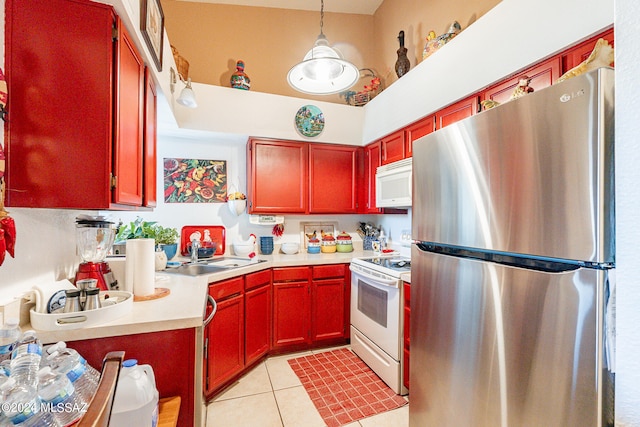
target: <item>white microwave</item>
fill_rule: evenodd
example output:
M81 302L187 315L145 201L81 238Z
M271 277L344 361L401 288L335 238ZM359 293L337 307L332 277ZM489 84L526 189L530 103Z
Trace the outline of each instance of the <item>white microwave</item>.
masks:
M376 207L380 208L383 207L406 208L411 207L412 203L412 159L408 158L378 167L376 171Z

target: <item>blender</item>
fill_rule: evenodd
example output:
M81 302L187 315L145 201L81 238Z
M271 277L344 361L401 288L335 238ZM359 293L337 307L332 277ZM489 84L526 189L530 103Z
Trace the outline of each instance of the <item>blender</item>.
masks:
M96 287L102 290L115 290L119 289L118 283L105 259L112 248L117 231L112 222L107 221L102 217L81 216L76 218L76 236L77 248L83 261L79 266L75 277L76 283L80 280L85 279L97 279Z

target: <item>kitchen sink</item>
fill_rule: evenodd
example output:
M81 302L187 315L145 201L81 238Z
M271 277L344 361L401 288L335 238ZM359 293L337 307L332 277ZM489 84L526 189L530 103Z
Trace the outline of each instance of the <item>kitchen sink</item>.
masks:
M193 276L206 275L228 270L224 267L198 263L199 264L186 264L176 268L170 268L165 270L165 272L169 273Z
M193 276L206 275L243 267L267 261L262 259L257 260L241 258L226 257L213 260L203 261L193 264L188 263L176 268L169 268L164 271L169 273Z
M251 259L236 257L223 257L225 258L215 259L208 262L208 265L213 266L217 266L225 268L236 268L256 264L267 260L255 259Z

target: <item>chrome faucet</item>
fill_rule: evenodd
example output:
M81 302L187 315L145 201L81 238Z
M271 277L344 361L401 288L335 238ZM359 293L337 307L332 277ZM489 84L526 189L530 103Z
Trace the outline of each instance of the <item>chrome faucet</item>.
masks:
M191 243L191 263L198 263L198 251L201 246L201 242L196 238L194 238Z

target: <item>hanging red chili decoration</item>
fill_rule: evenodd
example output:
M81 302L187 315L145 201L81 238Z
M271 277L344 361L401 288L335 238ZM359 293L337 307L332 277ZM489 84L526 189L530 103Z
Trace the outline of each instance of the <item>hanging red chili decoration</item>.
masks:
M1 266L4 261L5 257L6 245L4 237L4 231L2 230L0 230L0 264Z
M16 232L15 221L10 216L6 215L0 221L0 230L3 232L5 244L5 248L11 257L15 258L15 244ZM5 212L0 212L0 218L3 213L6 214Z
M284 229L284 225L282 224L277 224L273 227L272 232L272 234L277 237L281 237L283 235Z
M0 264L1 266L6 256L4 252L8 252L11 257L15 257L16 228L14 220L8 214L4 207L5 183L4 179L5 163L6 159L2 145L0 145ZM6 115L6 111L5 107L8 99L6 79L0 68L0 117L4 120Z

